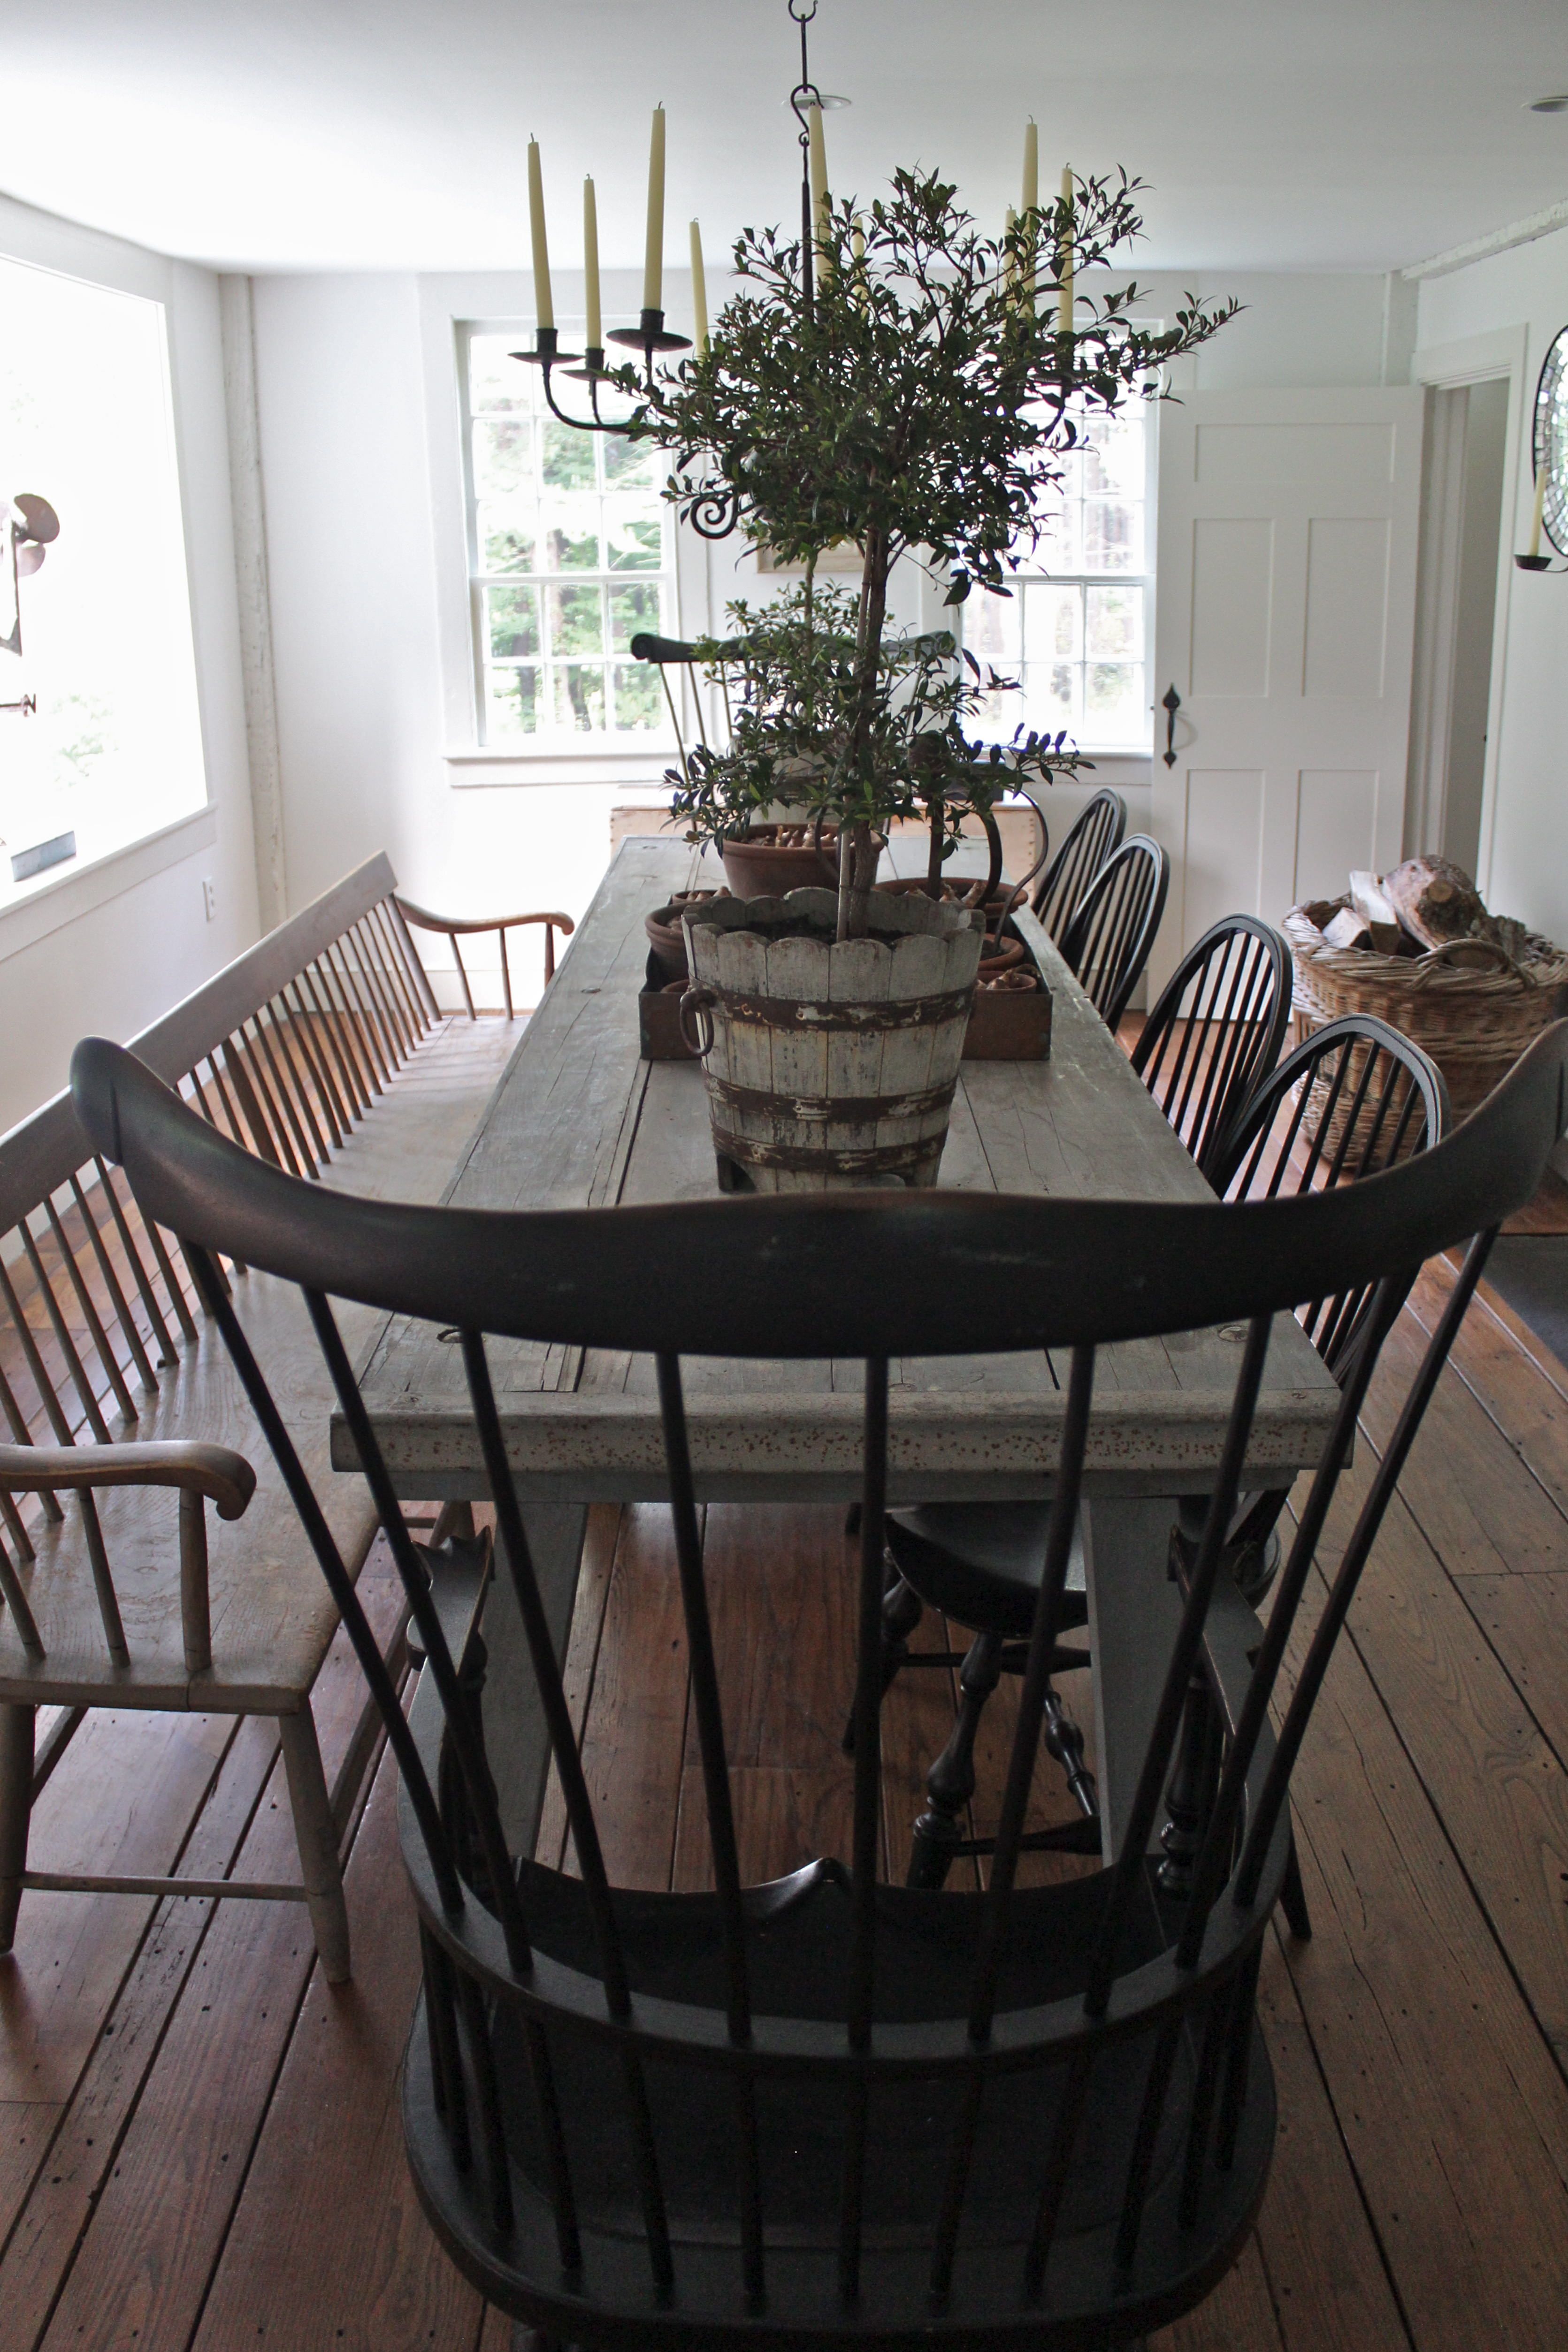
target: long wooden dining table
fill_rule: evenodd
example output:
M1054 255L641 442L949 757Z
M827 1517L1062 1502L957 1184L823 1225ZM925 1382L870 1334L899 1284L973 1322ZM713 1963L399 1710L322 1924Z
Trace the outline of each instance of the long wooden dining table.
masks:
M696 1062L641 1059L637 1002L647 960L644 916L693 882L696 854L679 842L643 837L624 842L457 1167L444 1198L467 1209L579 1208L714 1197L718 1190L702 1074ZM1208 1488L1234 1385L1244 1327L1108 1346L1099 1356L1083 1518L1095 1697L1094 1738L1107 1853L1114 1853L1163 1668L1176 1602L1167 1567L1173 1496ZM1051 1054L1041 1062L965 1061L939 1179L948 1188L1157 1202L1210 1197L1194 1163L1048 940L1026 912L1017 919L1054 997ZM652 1360L604 1351L491 1340L492 1376L521 1499L559 1646L569 1629L588 1506L661 1498L664 1462ZM1015 1499L1048 1495L1064 1405L1065 1366L1037 1351L902 1360L891 1368L889 1501ZM691 1449L700 1499L762 1504L851 1500L859 1489L859 1365L762 1358L685 1360ZM382 1325L365 1358L363 1393L397 1490L408 1498L482 1500L486 1487L455 1334L394 1317ZM485 1728L509 1835L519 1851L531 1846L548 1760L515 1604L502 1578L487 1602ZM1280 1317L1268 1352L1247 1483L1279 1487L1321 1459L1339 1391L1293 1318ZM356 1467L347 1431L333 1426L335 1466Z

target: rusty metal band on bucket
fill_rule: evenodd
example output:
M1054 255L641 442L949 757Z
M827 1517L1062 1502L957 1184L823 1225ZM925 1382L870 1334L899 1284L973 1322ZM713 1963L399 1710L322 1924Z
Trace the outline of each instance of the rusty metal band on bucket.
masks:
M818 1174L828 1169L839 1175L901 1174L920 1170L939 1159L946 1136L858 1149L841 1149L776 1144L714 1129L715 1149L730 1160L743 1166Z
M936 1026L969 1013L974 994L973 983L942 995L857 1003L755 997L706 983L710 1000L730 1020L779 1029L803 1029L820 1034L845 1032L859 1034Z
M856 1125L921 1118L950 1109L956 1080L933 1087L898 1095L837 1097L788 1094L785 1090L751 1087L717 1077L710 1069L707 1079L710 1097L735 1110L765 1116Z

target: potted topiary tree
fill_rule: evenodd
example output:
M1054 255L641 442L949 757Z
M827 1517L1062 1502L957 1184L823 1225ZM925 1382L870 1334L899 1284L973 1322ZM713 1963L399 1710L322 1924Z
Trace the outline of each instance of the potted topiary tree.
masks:
M731 732L723 749L700 742L669 774L672 815L684 822L686 839L717 845L733 894L748 898L840 879L839 767L857 710L858 602L841 588L816 583L809 572L804 583L761 609L738 601L727 608L733 633L724 640L701 639L689 648L693 663L721 685ZM1000 792L1028 775L1036 782L1081 764L1060 735L1052 741L1017 728L1010 744L983 747L963 734L982 697L1012 682L961 661L952 634L884 629L879 647L872 740L880 825L894 818L933 819L931 881L953 846L965 812L984 814ZM872 834L872 872L880 840Z
M892 817L920 814L931 827L933 879L970 810L986 808L1021 773L1041 782L1072 761L1062 741L1026 734L984 751L963 730L989 681L957 663L950 645L889 633L889 576L906 553L927 565L955 605L975 589L1005 594L1017 548L1033 543L1040 499L1089 416L1150 394L1164 364L1210 337L1237 307L1187 305L1161 331L1134 325L1135 287L1111 290L1074 315L1073 276L1109 261L1141 228L1128 177L1075 180L1056 205L1028 209L1000 240L984 237L940 176L902 171L862 220L849 201L822 205L811 251L772 230L742 234L733 257L741 281L702 354L636 391L637 427L677 454L669 493L686 514L728 504L746 536L808 572L795 620L800 690L765 742L766 773L738 735L735 757L677 794L677 808L699 830L718 813L728 824L784 796L836 830L837 887L753 900L717 898L686 915L693 988L683 1016L706 1061L721 1178L728 1162L766 1190L886 1180L934 1182L984 934L972 911L931 898L873 894L879 831ZM822 549L847 539L860 547L863 576L852 613L831 599L818 635L812 569Z

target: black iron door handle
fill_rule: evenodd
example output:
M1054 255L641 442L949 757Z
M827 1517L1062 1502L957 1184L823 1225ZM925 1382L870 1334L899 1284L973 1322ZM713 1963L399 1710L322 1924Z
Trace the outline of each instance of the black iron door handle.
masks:
M1180 696L1173 681L1162 700L1167 715L1166 744L1163 758L1167 769L1176 764L1177 755L1174 746L1174 729L1177 711L1182 707Z

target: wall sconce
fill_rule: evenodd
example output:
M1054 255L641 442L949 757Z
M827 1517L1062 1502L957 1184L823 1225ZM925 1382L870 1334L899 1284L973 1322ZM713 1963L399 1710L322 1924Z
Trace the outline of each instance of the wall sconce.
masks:
M1515 567L1530 572L1568 570L1568 565L1552 566L1552 552L1542 552L1543 538L1549 551L1568 554L1568 330L1565 326L1550 343L1540 374L1531 419L1531 450L1535 499L1529 551L1514 555Z
M19 580L37 572L42 566L47 548L58 536L59 521L49 502L36 494L19 493L12 500L0 497L0 518L5 530L5 549L0 555L0 648L20 655L22 651L19 593ZM21 707L26 716L31 698L24 698L22 706L8 705L5 708Z

